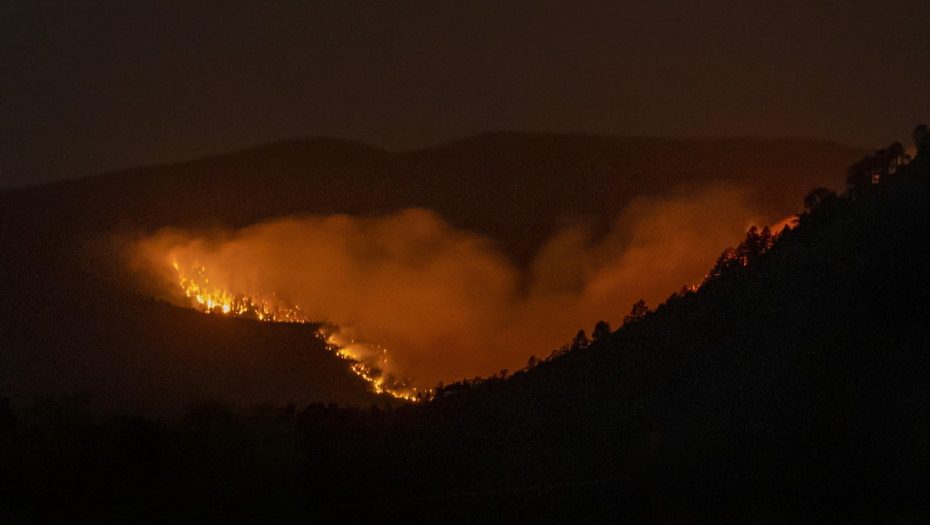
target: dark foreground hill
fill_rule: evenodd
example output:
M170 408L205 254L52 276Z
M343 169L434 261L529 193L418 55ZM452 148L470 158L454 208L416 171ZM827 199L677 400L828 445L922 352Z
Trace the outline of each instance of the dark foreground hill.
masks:
M918 249L930 233L930 158L917 158L907 180L871 195L828 200L806 215L768 250L742 264L724 265L698 292L673 297L658 309L568 353L507 378L446 386L429 405L389 417L356 417L347 424L363 427L344 456L317 455L328 415L308 409L298 420L298 430L311 437L306 452L311 461L325 461L339 482L314 476L319 491L328 487L343 498L336 511L360 513L367 509L489 519L533 517L599 522L624 517L649 521L848 521L865 522L926 519L925 495L930 487L930 334L926 322L926 264Z
M95 408L131 410L146 413L172 413L201 397L226 401L327 402L367 405L375 401L346 369L337 372L308 327L304 332L254 323L206 319L195 311L176 312L138 295L136 276L128 272L125 238L152 233L166 226L190 228L235 228L286 215L345 213L375 215L415 206L434 210L454 225L488 235L514 260L525 263L545 239L568 218L604 224L614 219L634 197L661 194L674 187L724 181L753 188L761 214L777 220L796 210L804 190L824 184L860 154L858 150L826 142L764 139L672 140L500 133L487 135L427 150L393 154L356 143L324 139L278 143L248 151L176 165L143 168L0 194L0 393L28 405L34 394L85 393Z
M508 377L446 386L428 403L389 410L310 406L238 413L210 406L160 425L141 419L94 420L62 404L27 410L6 410L2 420L5 508L13 515L68 519L98 517L160 520L181 515L193 519L448 522L544 521L549 522L925 522L930 481L930 363L924 294L926 266L919 249L930 233L930 160L918 158L902 182L857 198L823 199L768 250L753 249L737 264L722 264L697 292L673 297L661 307L562 355Z
M97 412L157 416L176 415L198 402L217 401L242 406L295 402L302 405L313 402L365 405L389 401L371 392L369 384L347 370L347 363L328 350L315 325L275 323L211 315L138 296L97 288L90 289L68 288L68 294L43 282L11 283L5 290L19 298L14 302L0 302L0 312L5 324L1 334L4 347L0 375L5 395L28 407L35 396L76 396Z

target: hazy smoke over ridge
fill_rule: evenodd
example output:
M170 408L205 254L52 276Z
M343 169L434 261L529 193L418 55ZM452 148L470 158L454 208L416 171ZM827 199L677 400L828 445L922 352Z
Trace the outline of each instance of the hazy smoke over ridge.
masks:
M353 332L357 339L387 346L392 360L389 371L425 386L524 366L531 353L543 358L582 329L589 331L599 319L617 327L634 302L643 297L652 308L686 284L698 284L724 247L738 243L750 222L762 223L754 216L744 190L719 185L665 199L639 198L621 212L610 231L596 240L584 226L565 227L544 244L526 274L516 269L491 239L452 227L431 210L407 209L386 217L362 218L343 215L293 217L268 221L237 231L212 232L208 235L168 229L138 243L140 259L166 277L165 288L177 285L170 273L172 261L207 267L212 280L231 291L251 296L275 292L279 298L299 306L315 320L330 321Z

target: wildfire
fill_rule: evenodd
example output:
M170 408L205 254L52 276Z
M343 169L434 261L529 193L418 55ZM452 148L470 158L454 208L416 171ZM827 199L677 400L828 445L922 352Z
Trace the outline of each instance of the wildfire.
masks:
M184 295L191 300L191 305L208 313L248 318L266 322L313 323L300 308L281 299L273 292L255 297L234 293L212 282L206 266L196 265L188 269L173 261L173 267L177 274L177 282ZM407 381L398 379L389 374L385 376L383 369L388 363L388 350L380 346L361 343L341 337L337 326L323 325L318 332L319 336L326 341L328 349L332 351L340 358L349 362L351 371L370 384L374 392L410 401L418 401L418 395L426 392L410 385Z

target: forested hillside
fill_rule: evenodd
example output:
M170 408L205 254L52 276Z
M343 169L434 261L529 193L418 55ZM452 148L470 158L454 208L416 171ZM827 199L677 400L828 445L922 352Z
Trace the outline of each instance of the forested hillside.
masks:
M930 361L923 289L926 265L917 248L929 234L930 160L925 152L889 182L853 189L843 197L821 193L792 229L773 239L751 230L743 244L726 252L698 291L675 294L652 313L637 309L614 334L599 329L591 343L582 334L555 357L508 377L443 386L427 406L385 418L356 417L355 424L366 428L346 451L364 451L365 477L345 476L346 505L350 507L360 491L401 513L408 493L433 495L419 507L438 514L450 506L463 513L493 512L498 505L541 516L601 518L607 514L659 520L681 512L687 521L724 515L728 519L822 519L883 520L890 515L908 519L918 512L930 476ZM299 430L316 437L325 415L309 409L298 420ZM361 465L348 453L331 464ZM407 481L385 484L374 481L384 477ZM316 445L305 450L315 459Z

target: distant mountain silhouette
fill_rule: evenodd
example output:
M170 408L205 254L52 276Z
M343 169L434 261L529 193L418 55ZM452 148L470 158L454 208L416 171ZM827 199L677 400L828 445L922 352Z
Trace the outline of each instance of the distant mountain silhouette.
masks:
M433 209L454 225L490 236L517 263L526 264L544 240L568 220L582 220L601 226L609 223L634 197L663 194L676 186L728 181L756 189L760 214L779 218L799 207L799 195L813 186L827 186L861 151L832 143L794 139L730 139L708 140L636 139L515 133L494 133L419 151L389 153L359 143L322 138L281 142L241 152L174 165L144 167L83 179L0 193L0 269L3 363L0 390L20 401L37 392L100 391L94 399L111 406L155 405L161 408L201 395L230 400L254 399L250 385L273 385L279 371L290 386L258 397L272 401L372 403L353 376L332 371L339 364L320 356L306 329L307 353L298 355L295 330L239 321L204 318L193 311L176 312L140 297L117 239L153 232L165 226L238 228L271 218L295 214L385 214L408 206ZM241 331L241 339L212 339L202 336L222 323ZM307 361L305 368L289 369L281 363L284 355ZM225 352L242 358L218 359Z
M139 168L90 178L6 192L0 198L6 230L68 242L77 234L123 229L151 231L165 226L238 228L270 218L296 214L381 214L407 207L424 207L436 211L455 226L479 231L502 243L516 260L526 260L565 218L610 222L631 198L647 195L663 195L676 186L726 181L744 185L758 193L759 215L788 215L801 207L798 197L814 186L837 186L833 174L847 166L864 151L828 142L796 139L639 139L512 133L495 133L424 150L392 154L359 143L329 139L315 139L281 142L238 153L173 165Z

